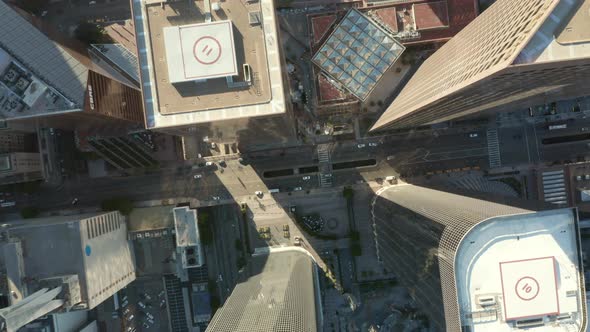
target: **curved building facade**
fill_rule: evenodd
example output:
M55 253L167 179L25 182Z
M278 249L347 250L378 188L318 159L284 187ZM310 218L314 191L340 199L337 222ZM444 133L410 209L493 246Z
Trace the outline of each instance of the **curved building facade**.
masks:
M376 198L374 209L374 228L379 258L387 269L394 272L429 318L430 325L437 331L505 331L524 326L542 331L570 331L572 326L578 331L584 331L586 323L585 297L576 212L571 209L538 212L531 210L411 185L393 186ZM523 287L525 292L523 301L515 289ZM518 312L519 307L533 308L526 312ZM552 301L552 306L542 306L546 301ZM538 294L532 300L528 298L538 290ZM553 275L553 279L542 276Z
M248 332L252 331L267 332L279 331L284 332L315 332L321 330L321 309L319 297L319 285L316 265L311 255L303 249L295 247L272 249L266 252L255 253L245 268L243 273L246 278L236 286L223 306L217 311L209 325L206 331L215 332Z

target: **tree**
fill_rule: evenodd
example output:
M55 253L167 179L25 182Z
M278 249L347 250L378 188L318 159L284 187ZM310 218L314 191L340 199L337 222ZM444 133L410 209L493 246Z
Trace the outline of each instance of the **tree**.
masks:
M103 211L118 211L124 215L128 215L132 212L133 208L133 203L127 198L120 197L104 200L101 203L101 207Z
M39 215L39 211L38 208L34 207L25 207L21 209L20 213L22 218L25 219L34 218L38 216Z
M343 197L347 199L348 200L353 198L354 194L354 190L350 187L346 186L348 187L344 187L343 192Z
M87 22L81 22L78 26L75 31L75 37L79 40L89 45L92 44L98 44L107 43L111 41L109 37L105 33L103 28L93 23Z

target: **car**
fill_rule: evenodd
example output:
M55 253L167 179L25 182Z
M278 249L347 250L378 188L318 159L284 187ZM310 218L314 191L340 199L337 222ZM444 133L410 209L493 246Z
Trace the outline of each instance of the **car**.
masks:
M255 194L257 196L261 198L262 198L264 194L263 193L262 191L256 191Z
M76 205L78 203L79 199L78 198L74 198L71 203L71 205Z
M367 144L371 147L377 147L379 144L375 142L372 142Z
M46 11L46 10L42 12L41 15L43 17L47 15L48 11Z
M219 201L220 199L220 197L218 196L212 196L212 199L216 201Z
M289 231L289 225L288 224L284 224L283 227L283 231Z
M206 162L205 165L206 166L212 166L215 164L213 162L209 161L210 162Z
M112 314L112 318L115 319L119 318L119 314L118 311L113 311Z
M311 176L304 176L302 179L305 181L307 181L311 179Z
M149 325L145 322L143 322L142 326L147 329L151 328L150 327L150 325Z
M146 291L143 295L145 299L149 301L150 299L151 301L151 297Z
M130 308L125 308L124 312L123 310L123 315L126 315L130 313Z
M195 179L201 179L202 178L202 174L196 174L192 177Z
M148 318L153 320L154 318L154 317L151 313L147 312L146 311L146 315Z
M152 325L156 322L152 319L148 318L147 321L147 322Z
M290 208L289 208L291 213L294 214L296 213L296 206L290 206Z
M129 321L129 322L133 320L135 317L133 314L127 317L127 321Z
M165 299L162 299L160 303L160 308L164 308L166 306L166 302Z
M210 145L211 149L215 149L213 150L217 149L217 147L216 143L212 142Z
M586 180L590 180L590 174L585 174L584 179Z
M357 145L357 148L361 149L359 148L365 148L366 146L366 144L362 143L361 143Z
M295 191L299 191L303 190L302 187L296 187L292 190Z
M478 137L478 133L470 133L469 136L471 138L477 138Z
M143 309L147 308L146 307L145 304L141 301L137 301L139 302L137 304Z
M90 1L89 4L89 6L91 6L96 4L96 1Z
M581 181L582 180L582 176L581 175L577 175L576 177L576 181Z

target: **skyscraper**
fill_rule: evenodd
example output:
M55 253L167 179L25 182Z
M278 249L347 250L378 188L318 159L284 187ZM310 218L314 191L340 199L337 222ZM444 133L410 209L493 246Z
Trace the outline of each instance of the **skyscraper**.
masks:
M385 190L375 201L373 223L378 255L385 268L397 275L401 284L407 287L419 307L429 318L430 325L437 331L499 331L510 331L515 327L526 327L533 331L553 331L557 328L570 331L585 331L587 317L577 214L574 209L562 209L537 212L532 209L516 207L412 185L398 185Z
M540 103L590 94L590 86L585 84L590 76L590 0L571 1L563 0L498 0L424 62L371 130L418 126L451 120L478 112L504 108L526 107Z
M311 332L320 331L322 327L321 304L319 296L319 284L316 265L311 255L303 249L295 247L277 249L271 248L269 252L255 253L244 270L244 279L235 287L230 296L214 316L207 329L208 332L244 332L248 331L267 332L281 331L286 332Z
M140 91L115 79L104 69L92 62L87 50L83 45L65 39L47 28L46 35L33 24L35 18L23 16L5 2L0 2L0 96L0 120L15 121L34 119L51 126L73 128L94 127L103 123L129 125L140 125L143 121L143 111Z
M135 279L135 267L133 251L127 239L127 231L125 217L118 212L103 212L80 215L39 218L28 221L19 221L2 226L0 245L0 291L2 302L9 307L0 309L0 321L10 332L25 324L41 316L57 310L91 310Z

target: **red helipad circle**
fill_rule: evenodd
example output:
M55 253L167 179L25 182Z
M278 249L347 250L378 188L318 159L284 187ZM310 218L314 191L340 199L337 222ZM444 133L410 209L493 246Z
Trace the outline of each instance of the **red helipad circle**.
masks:
M196 60L200 63L205 65L209 65L213 64L218 61L222 54L222 50L220 42L215 38L211 36L203 36L197 40L194 44L193 49L193 53Z
M516 294L521 300L528 301L532 300L537 297L540 290L539 284L535 278L528 276L526 276L521 278L516 282L515 289Z

